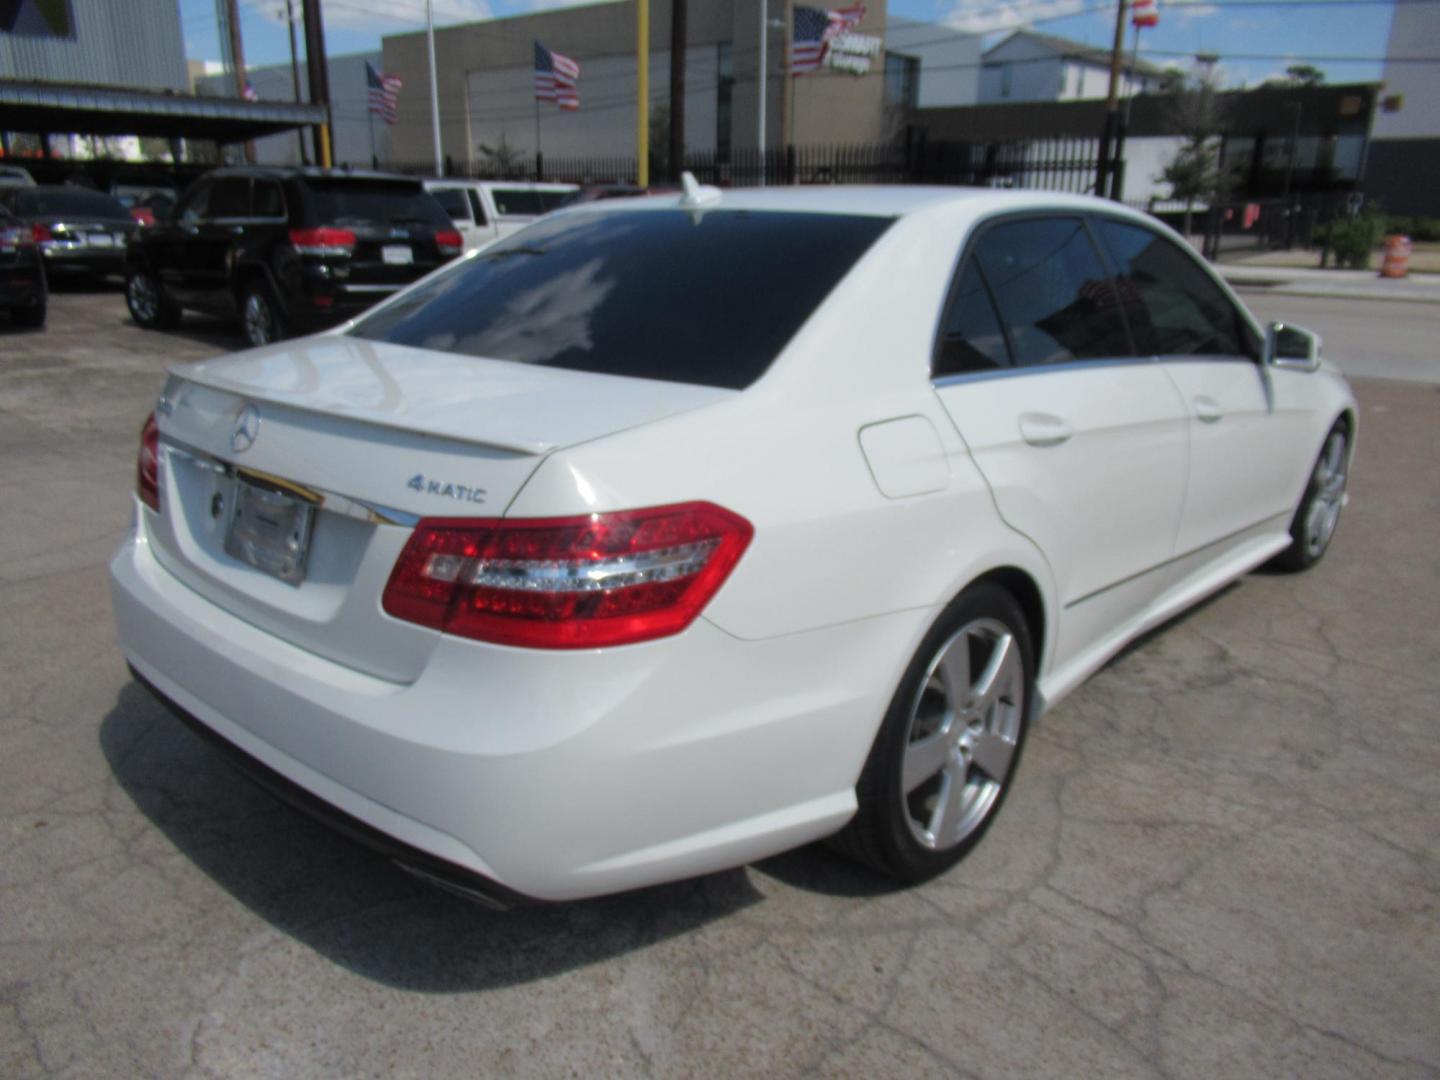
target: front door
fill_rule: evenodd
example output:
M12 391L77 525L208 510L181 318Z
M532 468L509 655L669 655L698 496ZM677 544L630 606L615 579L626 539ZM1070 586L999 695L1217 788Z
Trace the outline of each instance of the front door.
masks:
M952 290L935 367L937 392L992 490L1001 516L1038 546L1051 566L1060 603L1074 609L1099 599L1097 620L1070 620L1090 642L1114 627L1114 621L1154 597L1160 575L1146 575L1172 558L1184 494L1187 414L1183 399L1159 365L1134 353L1115 294L1082 216L1006 218L981 227ZM1069 640L1061 648L1073 654L1088 640Z

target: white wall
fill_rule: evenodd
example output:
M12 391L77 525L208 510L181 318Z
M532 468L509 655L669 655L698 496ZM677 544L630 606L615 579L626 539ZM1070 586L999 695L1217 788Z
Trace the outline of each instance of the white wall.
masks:
M1062 78L1065 62L1049 50L1023 37L1014 37L1003 42L986 57L981 74L979 90L981 103L1015 101L1058 100L1062 90ZM1005 95L1005 68L1009 66L1009 93Z
M981 37L933 24L899 18L891 15L885 27L886 50L920 60L918 107L958 106L976 104L979 100Z
M1440 64L1432 62L1386 63L1383 74L1384 88L1381 96L1404 95L1402 111L1390 114L1377 107L1372 128L1372 137L1378 139L1440 137ZM1440 4L1411 2L1394 4L1386 55L1388 59L1432 57L1440 51Z

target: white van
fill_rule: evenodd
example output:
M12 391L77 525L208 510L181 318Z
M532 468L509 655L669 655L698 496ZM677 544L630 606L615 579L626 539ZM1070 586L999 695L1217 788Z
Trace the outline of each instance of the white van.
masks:
M576 184L512 181L482 181L448 178L425 180L425 187L440 203L461 233L466 251L478 249L514 232L545 214L566 204L579 192Z

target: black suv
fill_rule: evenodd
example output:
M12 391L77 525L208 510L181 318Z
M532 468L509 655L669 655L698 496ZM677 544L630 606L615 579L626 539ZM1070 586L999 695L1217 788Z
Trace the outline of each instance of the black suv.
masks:
M136 322L147 329L177 326L184 308L241 320L250 345L261 345L342 322L461 253L463 242L448 216L418 180L388 174L307 168L257 166L219 169L205 175L184 193L166 220L139 231L126 252L126 301Z

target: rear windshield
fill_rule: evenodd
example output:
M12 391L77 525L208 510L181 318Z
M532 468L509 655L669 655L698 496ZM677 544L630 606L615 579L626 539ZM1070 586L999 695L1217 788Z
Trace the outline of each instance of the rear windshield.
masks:
M566 205L575 198L576 192L521 189L492 188L491 192L498 214L504 216L539 216Z
M435 199L416 182L350 179L307 179L306 184L313 196L317 224L338 226L375 224L382 225L428 225L438 229L450 229L450 220Z
M45 216L61 218L66 217L109 218L129 220L128 212L115 200L106 194L76 189L39 190L27 189L16 195L12 204L18 215L36 217Z
M889 218L793 213L664 210L573 214L542 221L429 281L360 321L351 333L366 339L582 371L736 389L755 381L824 298L891 222Z

